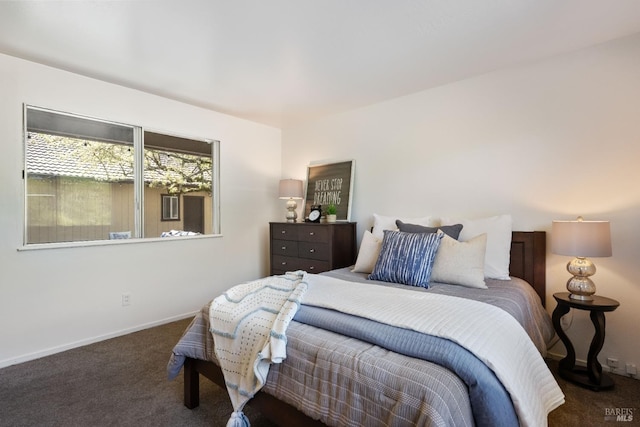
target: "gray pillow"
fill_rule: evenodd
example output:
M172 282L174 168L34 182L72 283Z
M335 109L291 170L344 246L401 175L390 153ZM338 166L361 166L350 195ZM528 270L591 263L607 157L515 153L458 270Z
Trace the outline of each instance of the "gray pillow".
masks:
M396 224L399 230L403 232L416 233L435 233L439 230L446 234L452 238L458 240L459 235L463 227L462 224L447 225L438 227L431 227L413 224L408 224L404 223L400 220L396 220Z

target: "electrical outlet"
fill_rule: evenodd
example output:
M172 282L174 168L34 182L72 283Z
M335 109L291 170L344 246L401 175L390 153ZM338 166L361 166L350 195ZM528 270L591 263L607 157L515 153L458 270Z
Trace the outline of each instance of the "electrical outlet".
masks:
M607 361L607 365L611 368L615 368L614 369L619 367L619 360L615 358L611 357L608 357L606 363Z
M122 306L127 306L131 305L131 294L129 293L124 293L123 295L122 293L121 300Z
M636 365L631 363L627 363L625 367L626 369L626 373L629 375L637 375L637 370Z

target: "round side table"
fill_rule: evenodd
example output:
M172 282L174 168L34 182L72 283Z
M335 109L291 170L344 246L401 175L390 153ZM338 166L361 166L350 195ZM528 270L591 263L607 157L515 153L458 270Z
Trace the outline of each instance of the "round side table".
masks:
M570 298L568 291L552 295L558 303L552 315L552 321L556 332L567 350L567 356L559 362L559 374L562 378L595 391L609 389L614 386L613 378L602 372L602 367L597 358L605 340L605 317L604 313L614 311L619 305L618 301L605 297L593 295L593 301L585 301ZM575 367L575 350L570 340L563 330L561 324L561 318L572 308L589 311L591 320L595 328L595 333L589 348L587 363L587 368Z

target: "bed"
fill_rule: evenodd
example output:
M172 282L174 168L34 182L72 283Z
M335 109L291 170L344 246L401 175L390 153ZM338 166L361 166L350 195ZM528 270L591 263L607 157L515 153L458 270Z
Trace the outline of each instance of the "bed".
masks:
M480 404L493 405L499 403L485 402L487 394L495 394L477 388L475 382L491 382L478 376L485 374L453 372L449 364L423 360L390 350L395 344L379 345L361 337L350 336L344 332L356 324L353 317L342 319L342 329L321 328L312 320L317 313L300 310L287 329L287 358L282 364L272 365L265 387L248 402L275 423L284 426L341 425L497 425L518 425L514 407L495 409L491 406L479 409ZM500 308L518 320L542 356L554 335L550 319L543 307L545 300L545 232L512 232L511 239L509 270L512 280L486 280L488 289L474 289L434 282L426 293L479 300ZM199 383L201 375L225 388L224 377L215 360L208 316L209 305L205 305L192 322L175 348L168 366L170 378L184 368L184 403L189 409L199 406ZM348 267L322 274L336 279L359 283L367 282L366 274L353 273ZM387 337L399 336L400 331L392 331L381 334ZM510 410L515 412L509 417L495 414ZM377 284L400 288L406 285ZM380 372L391 373L382 379ZM362 327L365 331L369 326L365 323Z

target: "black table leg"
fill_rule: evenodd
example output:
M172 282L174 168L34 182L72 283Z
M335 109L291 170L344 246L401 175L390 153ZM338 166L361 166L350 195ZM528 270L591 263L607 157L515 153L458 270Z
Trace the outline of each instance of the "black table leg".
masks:
M563 292L552 295L558 304L552 314L552 320L555 331L565 346L568 355L559 362L558 374L563 378L595 391L604 390L614 387L614 380L602 371L602 367L598 360L598 356L603 346L605 338L605 313L615 310L619 305L618 301L597 295L593 295L591 300L581 300L572 298L570 293ZM561 319L571 308L589 311L591 321L596 329L589 348L586 367L576 366L576 357L575 350L568 336L562 328Z
M588 354L587 372L590 380L596 384L601 385L603 377L602 372L602 367L597 358L597 357L603 346L605 338L605 318L604 313L593 311L589 314L595 329L595 333L590 346Z
M559 362L559 373L561 377L596 391L613 388L614 384L613 379L602 372L602 367L597 358L598 355L603 346L605 338L605 318L604 313L593 311L589 315L596 330L589 349L586 368L575 366L575 350L570 340L561 327L561 319L571 308L560 303L554 311L552 315L552 321L556 332L565 346L568 355Z
M561 318L570 311L570 307L559 303L552 314L552 321L556 332L566 348L567 354L559 363L559 367L560 371L573 371L575 364L575 351L573 346L567 335L564 332L561 325Z

